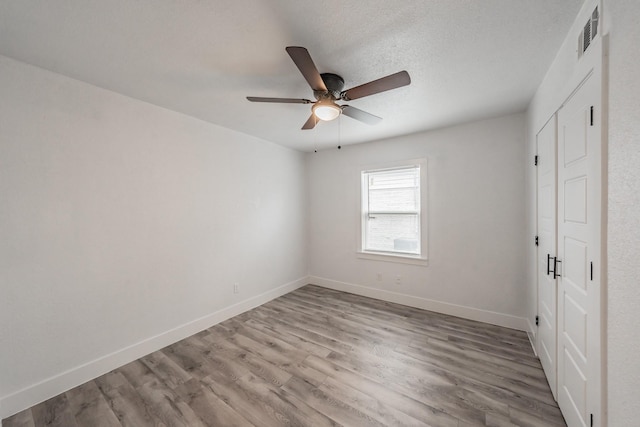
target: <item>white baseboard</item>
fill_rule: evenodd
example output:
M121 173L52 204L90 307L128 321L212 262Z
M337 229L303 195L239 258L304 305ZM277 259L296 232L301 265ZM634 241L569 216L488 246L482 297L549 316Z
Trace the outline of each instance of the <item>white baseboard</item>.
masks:
M299 288L309 283L309 277L304 277L264 293L255 296L152 337L49 378L6 396L0 398L0 427L1 420L79 385L98 377L114 369L201 331Z
M327 279L315 276L309 276L309 283L328 288L395 303L463 318L505 327L518 330L527 331L527 321L525 318L469 307L393 292L354 284Z
M527 318L527 334L534 353L538 358L535 342L536 342L536 338L537 328L531 323L530 319Z

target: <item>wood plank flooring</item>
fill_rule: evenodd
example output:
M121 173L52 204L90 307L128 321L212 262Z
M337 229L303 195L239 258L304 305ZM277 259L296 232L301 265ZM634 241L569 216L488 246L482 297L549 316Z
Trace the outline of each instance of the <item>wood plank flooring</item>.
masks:
M565 426L561 413L553 399L538 361L531 350L526 333L425 311L309 285L135 361L4 420L4 427L29 426L108 426L433 426L454 427L481 426Z

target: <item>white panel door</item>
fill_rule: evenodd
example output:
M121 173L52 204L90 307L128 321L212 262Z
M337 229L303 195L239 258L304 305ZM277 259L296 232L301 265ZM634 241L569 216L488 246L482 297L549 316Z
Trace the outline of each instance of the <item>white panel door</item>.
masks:
M552 271L556 255L556 196L557 183L556 178L557 164L556 159L557 155L556 146L557 138L555 114L545 125L537 136L537 214L538 248L537 254L538 262L537 282L538 292L538 315L539 319L537 346L537 352L551 389L553 396L557 399L556 373L557 369L557 282Z
M558 272L560 276L558 280L558 402L569 427L591 425L591 414L600 418L601 357L600 300L601 223L602 142L600 116L601 107L600 74L593 72L558 112Z

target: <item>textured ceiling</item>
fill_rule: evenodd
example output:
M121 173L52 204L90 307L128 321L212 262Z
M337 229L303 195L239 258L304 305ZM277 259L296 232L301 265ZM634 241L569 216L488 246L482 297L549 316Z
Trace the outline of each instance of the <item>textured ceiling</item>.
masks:
M0 54L232 129L301 150L370 141L523 110L529 102L579 10L583 0L419 0L368 0L364 1L256 0L0 0ZM313 93L284 49L288 45L306 46L320 72L332 72L343 76L346 89L405 69L412 77L412 85L348 103L385 119L372 127L344 116L330 123L321 123L312 131L299 130L310 114L310 105L249 103L244 96L313 98Z

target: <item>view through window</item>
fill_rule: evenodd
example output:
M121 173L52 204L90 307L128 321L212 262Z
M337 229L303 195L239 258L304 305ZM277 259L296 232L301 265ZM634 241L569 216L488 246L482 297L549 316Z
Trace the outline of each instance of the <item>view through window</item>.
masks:
M421 196L420 192L421 182L421 166L417 164L390 169L362 171L362 252L373 252L394 254L421 255Z

